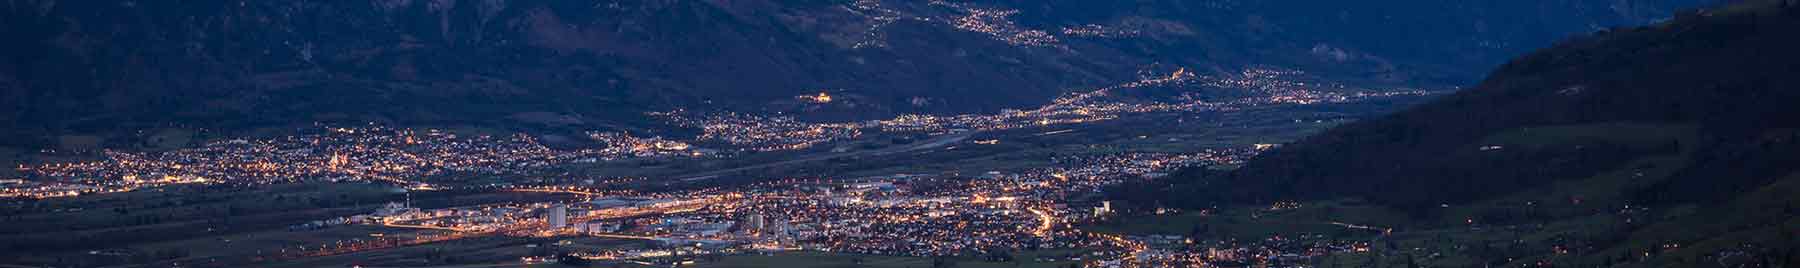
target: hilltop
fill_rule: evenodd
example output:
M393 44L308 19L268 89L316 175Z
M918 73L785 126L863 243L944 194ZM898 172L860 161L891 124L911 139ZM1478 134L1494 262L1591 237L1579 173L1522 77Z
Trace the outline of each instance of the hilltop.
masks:
M1616 29L1569 40L1508 62L1476 87L1384 117L1343 125L1272 151L1232 171L1191 170L1173 176L1168 185L1139 185L1118 189L1114 195L1143 204L1159 202L1199 209L1298 201L1330 207L1355 207L1391 211L1401 216L1338 215L1421 232L1394 235L1399 243L1454 240L1462 254L1489 264L1549 263L1588 266L1644 261L1659 265L1688 266L1700 261L1757 264L1793 263L1800 187L1800 125L1800 57L1800 9L1791 2L1761 1L1681 14L1671 21L1648 26ZM1482 233L1485 227L1512 230L1504 238ZM1574 253L1531 250L1550 246ZM1133 198L1147 192L1161 193L1161 197Z
M521 130L579 130L645 127L643 113L681 108L800 114L816 119L853 120L912 113L959 113L1035 106L1065 92L1137 79L1143 73L1167 73L1179 68L1209 73L1232 73L1259 65L1305 70L1348 83L1447 87L1473 81L1481 69L1563 36L1612 26L1645 24L1704 0L1556 1L1384 1L1376 3L1277 1L1140 1L1122 4L1084 1L576 1L85 1L15 0L0 8L0 35L15 41L0 45L0 116L7 147L133 147L158 141L163 128L226 134L316 122L382 122L394 125L462 125ZM795 99L830 91L837 101L819 105Z

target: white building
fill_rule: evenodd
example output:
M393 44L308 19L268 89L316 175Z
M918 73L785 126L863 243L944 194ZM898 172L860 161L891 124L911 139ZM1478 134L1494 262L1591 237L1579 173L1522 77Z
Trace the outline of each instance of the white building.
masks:
M760 233L764 232L766 221L765 216L758 214L749 214L745 220L744 229L752 233Z
M547 222L550 228L561 228L566 227L568 218L567 213L568 207L565 205L558 204L551 207L547 214Z

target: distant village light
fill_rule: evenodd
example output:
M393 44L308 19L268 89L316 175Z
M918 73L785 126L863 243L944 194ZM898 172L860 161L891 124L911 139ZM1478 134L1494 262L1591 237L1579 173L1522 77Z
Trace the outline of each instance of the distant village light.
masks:
M833 101L833 97L826 92L822 91L816 95L807 95L797 96L796 99L804 102L811 103L820 104L829 103Z

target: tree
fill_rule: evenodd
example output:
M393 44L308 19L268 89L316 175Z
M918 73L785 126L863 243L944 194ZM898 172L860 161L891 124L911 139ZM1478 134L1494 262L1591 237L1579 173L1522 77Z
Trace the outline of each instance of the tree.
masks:
M566 266L585 267L591 265L591 262L585 259L575 255L571 254L563 254L558 257L558 263Z
M987 255L987 260L991 262L1011 262L1014 258L1011 254L1004 250L996 250Z
M932 268L953 268L958 266L955 261L943 257L933 258Z
M1189 236L1191 238L1199 239L1200 238L1207 235L1210 235L1211 228L1210 224L1204 223L1198 223L1191 228Z
M1800 247L1793 247L1793 245L1790 245L1791 248L1785 254L1783 263L1783 267L1795 267L1800 264L1796 258L1800 258L1800 251Z
M167 260L177 259L185 257L189 255L188 251L184 249L163 249L155 252L154 255L156 259Z

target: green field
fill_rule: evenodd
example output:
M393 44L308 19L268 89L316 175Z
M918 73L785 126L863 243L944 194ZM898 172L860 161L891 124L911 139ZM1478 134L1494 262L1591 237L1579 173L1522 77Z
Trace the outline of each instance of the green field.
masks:
M856 140L822 145L801 151L748 153L724 159L674 159L630 160L579 166L570 171L599 176L691 177L695 174L708 174L741 181L753 181L760 178L795 177L857 177L902 174L978 174L990 171L1014 171L1051 165L1050 159L1061 156L1140 152L1165 153L1192 153L1208 149L1248 147L1255 144L1288 142L1348 121L1335 113L1271 109L1257 109L1204 115L1176 114L1159 114L1086 124L1064 125L976 132L964 140L939 147L914 150L899 150L918 146L929 139L910 134L871 132ZM973 141L994 140L999 144L978 144ZM1298 120L1294 118L1336 118L1316 120ZM814 159L810 161L789 161L795 159Z
M1800 221L1792 217L1800 198L1800 174L1790 174L1761 189L1752 189L1722 204L1691 204L1650 208L1633 203L1628 192L1671 179L1693 162L1699 138L1695 126L1623 123L1520 128L1488 137L1468 148L1498 145L1509 151L1555 150L1599 143L1623 146L1634 153L1624 164L1585 177L1557 179L1509 194L1464 204L1447 204L1423 214L1406 214L1349 201L1307 201L1301 208L1272 211L1255 207L1232 207L1212 216L1189 214L1131 218L1122 222L1093 224L1082 228L1099 232L1137 234L1187 234L1204 225L1210 237L1256 238L1281 233L1316 233L1322 230L1308 223L1331 221L1395 228L1391 235L1370 237L1375 253L1337 254L1309 261L1312 266L1329 267L1406 267L1410 264L1433 267L1529 266L1543 262L1562 267L1597 267L1629 262L1646 267L1753 266L1768 259L1720 258L1720 253L1757 252L1763 256L1779 256L1800 238ZM1791 137L1791 130L1767 132L1763 137Z
M743 268L766 267L801 268L931 268L937 260L923 257L904 257L814 252L790 252L771 255L749 255L727 256L715 262L703 262L691 267L704 268ZM954 267L971 268L998 268L1011 267L1034 268L1058 268L1079 263L1069 261L1047 262L1038 262L1033 259L1044 254L1069 254L1069 251L1040 251L1015 253L1013 262L992 262L963 258L950 258L942 261L954 263Z
M522 256L550 254L547 247L527 247L529 245L545 241L533 241L525 239L495 236L460 240L415 246L324 257L318 257L256 264L257 267L282 268L326 267L350 267L354 265L369 267L524 267L518 260Z
M16 149L4 147L0 147L0 178L12 178L24 175L14 168L27 163L22 162L24 157L22 152Z
M1524 147L1528 149L1536 149L1547 146L1552 146L1588 140L1597 140L1641 147L1653 147L1665 145L1672 141L1688 141L1681 144L1699 144L1694 141L1697 127L1689 125L1677 125L1630 123L1599 123L1601 124L1566 125L1522 128L1490 136L1483 140L1482 145L1503 145Z
M1163 215L1132 216L1080 226L1084 230L1101 233L1133 235L1170 235L1185 236L1196 234L1202 239L1260 239L1278 235L1307 234L1321 234L1333 237L1363 237L1376 235L1378 231L1347 228L1336 223L1381 227L1390 227L1404 218L1389 210L1366 206L1346 205L1336 202L1320 202L1293 209L1274 210L1258 207L1241 207L1211 215L1202 215L1197 212Z
M371 234L380 234L387 237L409 237L420 232L415 230L363 225L347 225L317 230L299 231L276 230L205 237L148 244L132 247L142 250L154 251L159 250L183 250L193 257L226 256L253 254L300 246L308 246L315 247L340 241L375 238Z

